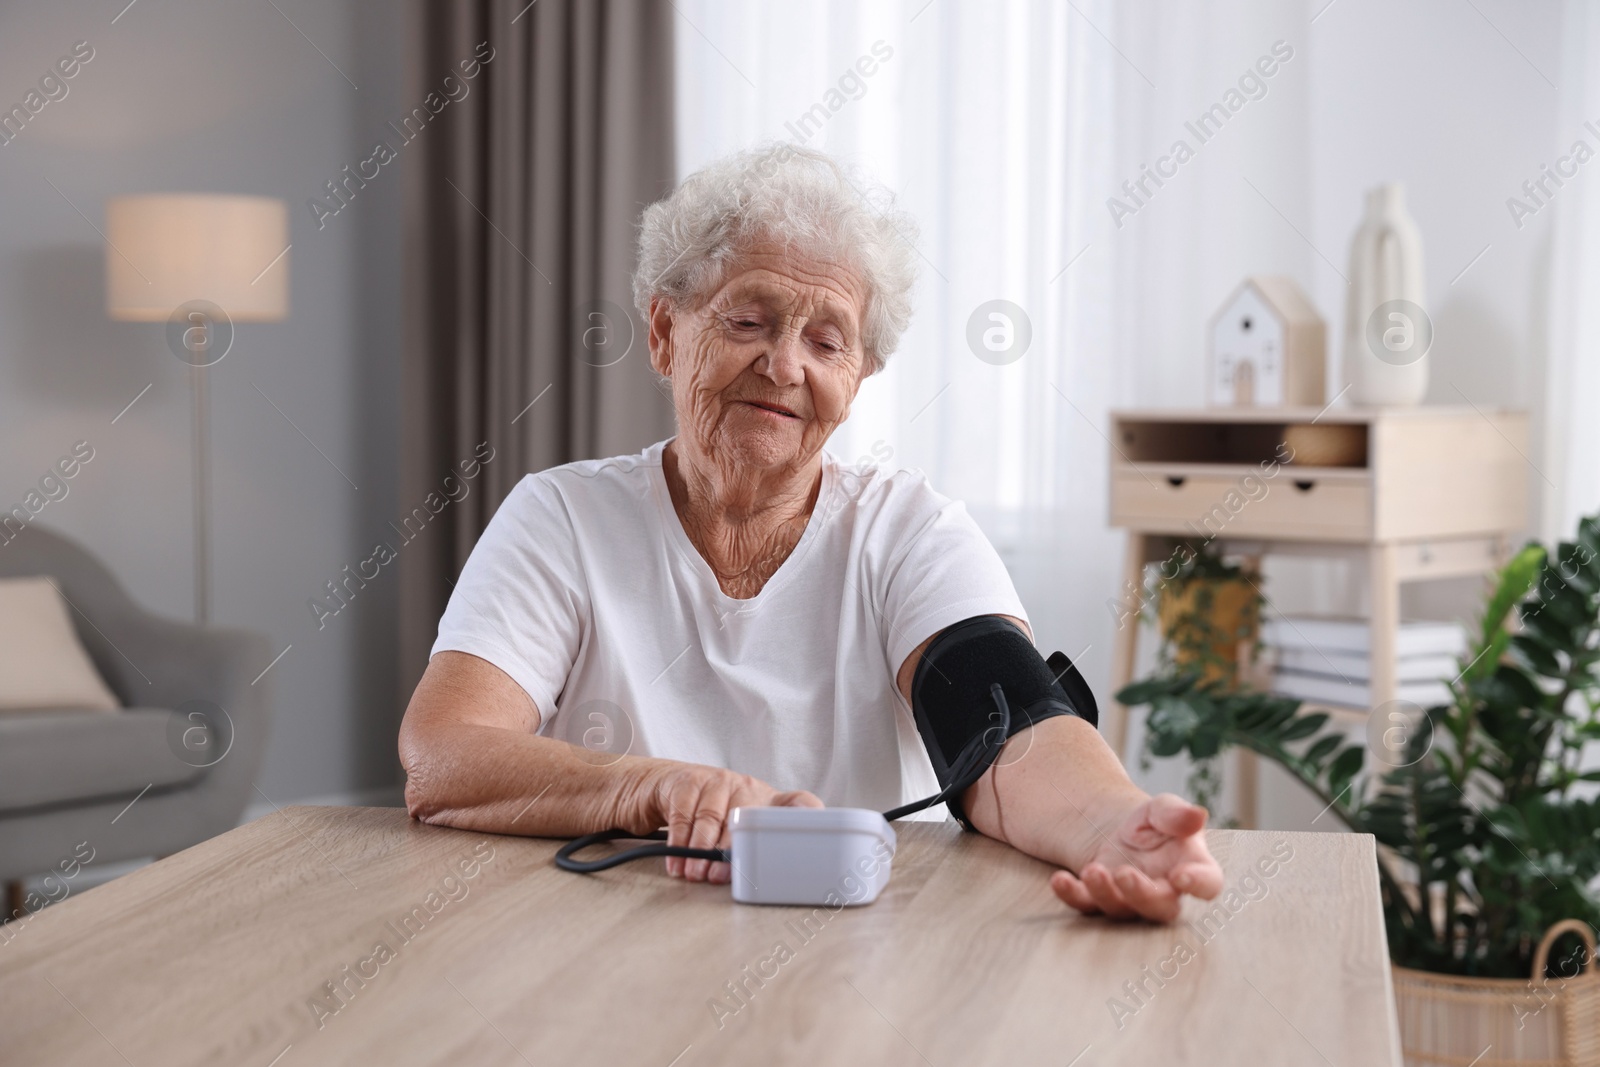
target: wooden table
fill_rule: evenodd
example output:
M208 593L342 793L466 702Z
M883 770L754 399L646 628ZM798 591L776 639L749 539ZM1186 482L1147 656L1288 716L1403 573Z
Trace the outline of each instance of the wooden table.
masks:
M876 904L839 911L733 905L728 888L669 881L655 860L584 877L553 868L554 842L426 827L396 809L290 807L43 911L0 937L0 1064L296 1067L305 1064L634 1064L650 1067L767 1063L951 1065L1261 1064L1372 1067L1401 1064L1371 836L1215 831L1210 839L1237 894L1233 913L1194 928L1206 909L1190 900L1179 925L1113 924L1074 915L1049 893L1046 865L951 824L902 824L892 880ZM1291 856L1268 878L1243 879L1274 848ZM1123 984L1143 982L1146 992L1135 1000Z

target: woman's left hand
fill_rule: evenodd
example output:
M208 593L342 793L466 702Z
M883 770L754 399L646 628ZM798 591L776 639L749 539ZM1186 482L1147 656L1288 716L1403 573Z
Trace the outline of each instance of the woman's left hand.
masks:
M1084 914L1102 913L1113 919L1141 918L1168 923L1178 916L1183 893L1210 900L1222 890L1222 871L1207 849L1203 832L1207 811L1172 794L1160 794L1137 803L1114 828L1108 827L1101 837L1100 847L1076 875L1063 869L1052 875L1051 887L1062 900Z

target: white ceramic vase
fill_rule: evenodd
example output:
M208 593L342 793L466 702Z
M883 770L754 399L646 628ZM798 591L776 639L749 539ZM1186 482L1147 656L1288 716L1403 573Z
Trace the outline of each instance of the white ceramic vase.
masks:
M1403 185L1390 183L1367 190L1365 215L1352 240L1343 354L1344 373L1350 384L1350 402L1362 406L1415 406L1427 391L1433 323L1423 308L1424 287L1421 239L1417 226L1405 208Z

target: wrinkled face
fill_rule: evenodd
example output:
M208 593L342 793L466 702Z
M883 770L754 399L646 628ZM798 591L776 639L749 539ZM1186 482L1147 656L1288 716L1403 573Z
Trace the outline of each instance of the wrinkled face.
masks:
M650 340L652 366L671 379L679 431L693 452L760 470L804 467L846 418L868 363L860 338L860 321L866 298L865 286L853 270L762 244L740 258L721 285L699 309L676 308L659 299L651 307Z

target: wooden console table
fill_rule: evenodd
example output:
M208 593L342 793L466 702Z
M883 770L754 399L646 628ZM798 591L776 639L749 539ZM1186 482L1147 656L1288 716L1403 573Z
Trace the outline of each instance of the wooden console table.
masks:
M553 867L556 842L419 825L400 809L292 807L0 927L0 1064L127 1067L469 1064L479 1067L580 1064L698 1067L757 1064L987 1065L1044 1064L1095 1067L1260 1063L1283 1067L1401 1067L1399 1040L1372 836L1212 830L1207 838L1224 871L1225 893L1211 904L1188 898L1180 922L1164 926L1079 917L1049 891L1049 866L949 822L901 824L891 881L875 904L841 910L735 905L728 888L668 879L656 860L583 877Z
M1482 573L1504 562L1527 517L1527 419L1523 413L1441 405L1406 409L1302 408L1124 410L1111 413L1110 522L1128 530L1121 611L1113 656L1113 693L1131 680L1137 653L1139 601L1147 565L1168 560L1180 542L1196 543L1210 538L1228 554L1257 558L1266 553L1351 558L1365 562L1371 607L1371 705L1392 700L1396 686L1395 649L1401 583ZM1308 424L1360 427L1366 435L1365 462L1358 466L1317 467L1281 463L1269 477L1287 426ZM1113 748L1126 759L1128 710L1113 704L1108 731ZM1254 800L1247 780L1245 803Z

